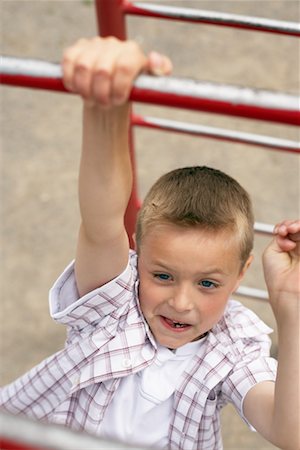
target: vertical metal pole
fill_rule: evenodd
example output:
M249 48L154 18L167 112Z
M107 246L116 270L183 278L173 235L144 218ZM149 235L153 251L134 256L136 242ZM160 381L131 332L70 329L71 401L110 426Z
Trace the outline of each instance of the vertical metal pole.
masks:
M125 17L123 10L124 0L95 0L96 14L99 34L104 37L107 36L114 36L122 40L127 39ZM130 154L133 174L133 186L131 195L125 215L125 225L129 239L131 248L134 247L133 237L132 237L135 230L135 226L137 214L139 207L139 202L137 192L137 181L133 134L133 128L130 124L129 135Z
M127 36L126 33L126 27L123 9L124 0L95 0L96 13L99 33L102 37L109 36L114 36L122 40L125 40Z

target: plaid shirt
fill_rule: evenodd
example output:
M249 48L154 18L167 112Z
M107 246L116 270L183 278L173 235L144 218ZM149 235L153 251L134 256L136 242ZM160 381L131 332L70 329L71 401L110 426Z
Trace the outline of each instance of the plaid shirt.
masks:
M61 275L50 292L50 308L54 319L68 326L68 337L65 348L44 361L14 382L1 389L0 402L3 408L12 413L23 414L39 420L58 423L77 430L83 430L99 435L99 428L107 407L110 403L122 377L142 370L153 362L157 349L155 341L140 311L137 296L138 283L136 254L131 252L127 268L119 277L79 299L72 264ZM260 381L275 379L276 361L269 357L270 338L266 335L272 331L253 313L235 301L229 301L225 314L218 324L212 329L204 343L206 349L204 357L194 356L178 383L174 396L174 406L169 429L169 450L222 450L219 409L229 402L233 403L243 418L242 404L243 399L250 388Z

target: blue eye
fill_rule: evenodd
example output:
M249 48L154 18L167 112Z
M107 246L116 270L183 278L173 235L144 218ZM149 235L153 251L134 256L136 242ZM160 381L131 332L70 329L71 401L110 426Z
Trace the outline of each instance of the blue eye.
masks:
M217 288L215 287L219 286L215 283L209 280L202 280L200 283L201 286L207 289Z
M170 276L170 275L163 273L157 273L159 274L154 274L154 278L156 278L162 281L169 281L171 277Z

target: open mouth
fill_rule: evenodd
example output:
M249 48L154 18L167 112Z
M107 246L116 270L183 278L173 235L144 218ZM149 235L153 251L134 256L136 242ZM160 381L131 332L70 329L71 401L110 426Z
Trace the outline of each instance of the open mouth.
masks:
M163 316L161 316L161 320L164 325L169 329L170 329L178 331L184 331L191 327L191 326L192 325L181 322L179 322L175 321Z

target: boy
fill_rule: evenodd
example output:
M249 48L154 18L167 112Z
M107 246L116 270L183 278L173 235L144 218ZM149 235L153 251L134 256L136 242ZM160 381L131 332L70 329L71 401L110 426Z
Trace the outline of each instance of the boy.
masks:
M248 195L236 181L219 171L203 167L183 168L165 175L151 189L140 212L136 233L136 252L130 251L123 220L131 189L131 169L127 143L129 106L127 101L133 80L142 70L156 75L170 73L171 64L167 57L154 53L146 57L134 42L120 42L113 38L81 40L65 52L63 63L64 81L67 88L81 95L84 100L83 146L79 182L79 196L82 219L75 263L70 265L56 282L50 293L51 311L55 319L70 326L65 349L46 360L9 386L3 388L1 402L4 408L13 413L23 413L40 420L55 422L110 438L151 447L188 450L221 449L219 410L229 401L234 404L245 421L275 445L286 450L299 448L298 424L299 420L299 279L300 221L285 221L275 227L273 241L264 254L264 270L272 307L278 324L279 344L278 371L275 362L269 356L269 328L247 309L229 299L250 265L253 236L253 213Z

